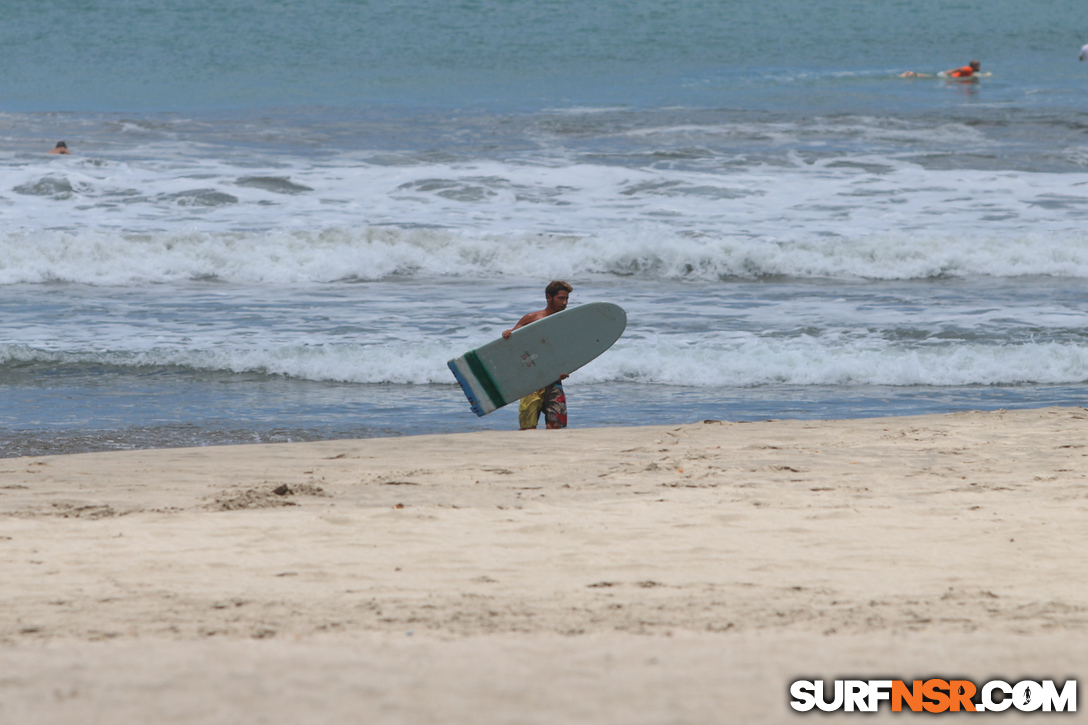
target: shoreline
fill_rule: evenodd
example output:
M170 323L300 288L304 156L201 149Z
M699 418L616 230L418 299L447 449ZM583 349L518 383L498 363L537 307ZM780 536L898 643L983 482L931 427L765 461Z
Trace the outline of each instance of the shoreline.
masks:
M1088 664L1088 586L1080 572L1088 497L1088 411L1078 407L868 419L802 420L475 433L77 454L0 460L0 549L8 562L0 593L0 714L20 712L20 722L46 722L81 711L160 722L165 694L133 661L154 662L173 674L169 691L204 698L224 712L258 712L270 722L292 722L314 710L289 703L291 693L327 714L386 703L402 722L456 722L610 722L699 722L720 707L759 723L788 717L786 677L954 675L1063 677ZM667 678L692 708L670 701L655 661L672 663ZM495 718L472 719L473 706L494 706ZM413 688L430 692L433 702L411 704ZM362 679L333 674L349 662ZM283 691L260 700L268 681ZM440 681L419 682L420 666ZM619 688L608 672L635 684ZM540 680L536 697L523 678ZM596 681L598 698L582 690ZM367 695L363 681L381 681Z

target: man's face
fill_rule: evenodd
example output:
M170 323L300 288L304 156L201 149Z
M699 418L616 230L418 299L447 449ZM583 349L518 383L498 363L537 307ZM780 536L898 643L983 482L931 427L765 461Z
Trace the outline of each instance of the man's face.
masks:
M569 298L569 294L566 290L561 290L553 296L548 298L550 306L557 311L563 311L567 306Z

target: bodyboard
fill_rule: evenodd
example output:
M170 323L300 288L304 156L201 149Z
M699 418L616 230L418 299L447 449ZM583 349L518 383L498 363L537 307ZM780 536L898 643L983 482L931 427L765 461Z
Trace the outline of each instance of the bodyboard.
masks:
M469 401L473 412L482 416L555 382L564 374L569 374L591 361L607 350L623 333L627 320L625 311L616 304L602 302L594 302L570 308L548 316L514 331L508 339L500 338L447 362Z

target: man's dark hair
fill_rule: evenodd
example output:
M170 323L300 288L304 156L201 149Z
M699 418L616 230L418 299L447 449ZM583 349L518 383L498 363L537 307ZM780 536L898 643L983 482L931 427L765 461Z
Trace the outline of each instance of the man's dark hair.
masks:
M557 280L552 282L546 287L545 292L547 297L553 297L561 290L568 292L568 294L573 290L572 286L566 282Z

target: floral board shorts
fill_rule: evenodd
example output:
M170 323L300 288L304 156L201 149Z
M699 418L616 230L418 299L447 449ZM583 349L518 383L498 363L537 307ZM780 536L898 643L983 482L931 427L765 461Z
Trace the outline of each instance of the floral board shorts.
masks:
M567 424L567 411L565 394L561 382L556 382L524 397L520 400L519 411L519 425L522 430L537 428L539 417L543 411L547 425L554 428L565 428Z

